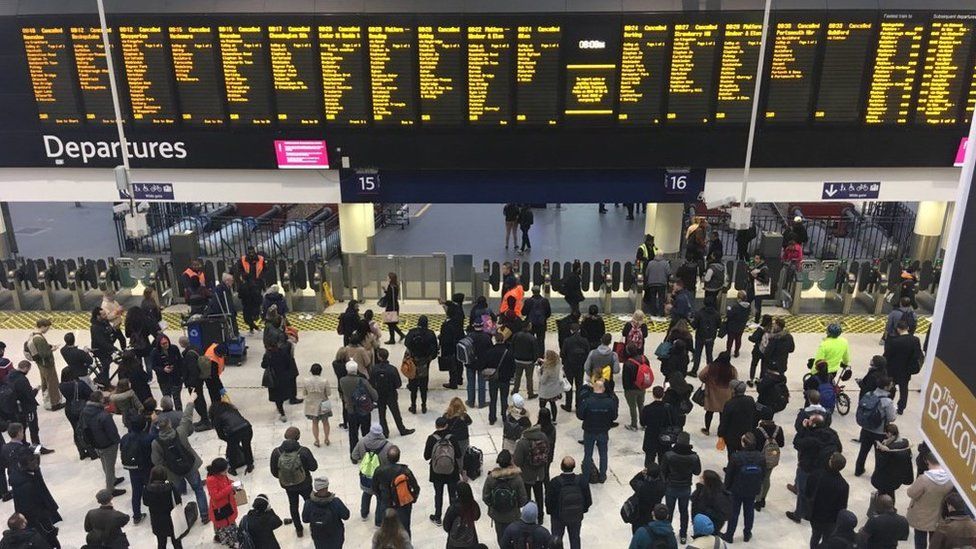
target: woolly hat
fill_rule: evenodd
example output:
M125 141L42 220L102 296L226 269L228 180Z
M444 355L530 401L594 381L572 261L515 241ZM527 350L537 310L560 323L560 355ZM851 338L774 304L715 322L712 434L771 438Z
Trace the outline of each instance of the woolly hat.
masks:
M373 422L370 428L370 433L377 435L381 435L383 434L382 425L379 423Z
M350 359L346 362L345 366L347 374L355 374L358 370L358 365L355 361Z
M313 482L313 487L314 491L319 492L319 491L328 490L329 486L329 479L326 477L316 477Z
M511 404L515 407L520 409L524 408L525 400L520 394L516 393L511 396Z
M695 537L705 536L713 534L715 529L713 521L707 516L703 514L696 514L693 519L693 532Z
M521 512L521 517L522 521L529 524L533 524L537 522L539 513L537 505L533 502L529 501L526 505L522 507Z

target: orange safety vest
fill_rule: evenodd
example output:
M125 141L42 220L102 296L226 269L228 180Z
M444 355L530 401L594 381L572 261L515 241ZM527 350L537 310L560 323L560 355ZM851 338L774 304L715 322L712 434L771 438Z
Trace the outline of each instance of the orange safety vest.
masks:
M188 268L184 271L183 275L189 278L197 278L201 287L205 287L206 285L205 278L205 274L202 270L198 273L194 271L190 268Z
M515 314L522 317L522 312L524 293L524 289L521 284L517 284L502 296L501 303L499 307L499 313L505 313L508 309L507 300L508 296L514 296L516 299L515 310Z
M258 255L257 260L255 266L255 277L260 278L262 274L264 267L265 263L265 259L263 255ZM250 264L247 260L246 255L241 257L241 263L244 274L250 274Z
M218 376L222 374L225 364L225 358L220 356L216 354L217 343L213 343L205 352L205 356L211 360L212 362L217 364L218 370Z

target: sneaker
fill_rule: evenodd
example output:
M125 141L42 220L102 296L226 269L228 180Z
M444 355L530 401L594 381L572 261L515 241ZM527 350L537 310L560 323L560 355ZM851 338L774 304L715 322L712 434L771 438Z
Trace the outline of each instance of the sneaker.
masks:
M283 422L281 423L286 423L287 421L287 417L284 415L280 415L279 417L279 421Z
M785 513L788 519L798 524L802 522L802 520L797 514L792 511L788 511Z
M44 447L41 447L40 452L41 455L47 455L51 454L55 452L55 450Z
M413 434L417 431L414 429L405 429L404 431L399 434L402 436L408 436Z
M114 481L114 485L117 486L125 481L124 477L116 477Z
M437 515L430 515L429 517L430 521L439 526L443 525L442 524L441 518L436 516Z
M138 515L134 515L132 518L133 522L133 524L137 525L141 523L145 516L146 515L142 513Z
M125 494L127 490L123 489L115 489L111 492L113 497L117 497Z

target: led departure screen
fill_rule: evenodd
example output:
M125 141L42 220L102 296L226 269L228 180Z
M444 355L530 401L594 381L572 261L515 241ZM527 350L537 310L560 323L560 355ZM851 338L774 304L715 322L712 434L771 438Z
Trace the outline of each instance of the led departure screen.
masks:
M311 26L300 25L296 26L273 26L268 29L269 50L273 80L277 106L277 118L280 124L288 126L316 126L321 124L316 78L317 62Z
M917 77L921 57L925 26L916 14L884 14L881 21L874 69L869 91L865 122L869 124L905 124L909 122L912 93Z
M414 38L414 31L412 27L391 25L383 26L369 26L368 35L373 122L382 125L394 125L409 126L415 123L417 116L415 97Z
M76 69L86 120L94 124L115 124L115 118L103 41L100 29L96 27L71 27L71 33Z
M271 103L271 78L266 55L262 26L220 26L219 31L220 47L229 117L232 124L244 126L253 125L258 126L271 125L273 117Z
M715 117L717 122L744 123L750 120L755 84L755 77L762 32L762 23L727 23L724 28L717 94L717 104Z
M816 120L827 122L855 122L859 118L862 93L862 84L868 63L867 56L874 30L874 24L871 20L860 19L852 21L832 22L827 24L819 90L814 116Z
M810 110L809 105L813 79L814 64L821 31L822 23L796 22L784 22L776 23L770 64L768 94L765 113L765 119L780 122L804 122L808 120Z
M119 35L132 117L136 124L173 125L177 120L176 105L169 80L172 70L170 63L170 56L166 50L165 37L165 28L158 26L149 26L127 27L119 27Z
M468 120L472 125L508 125L511 118L512 55L511 27L499 26L474 26L467 29L468 53L467 65L468 87Z
M963 85L967 70L967 62L973 39L974 22L971 18L966 20L944 19L936 15L930 26L926 53L924 61L916 114L916 121L934 125L947 125L956 124L960 118L960 107L963 103Z
M718 24L677 24L673 34L667 119L681 123L707 123L710 119L709 112L713 83L714 63L718 41Z
M169 28L169 34L176 88L182 113L181 118L185 124L193 126L222 126L225 120L224 104L221 98L217 82L216 61L214 53L214 39L212 27L206 26L175 26Z
M367 124L369 117L367 102L367 89L363 58L363 27L358 25L319 25L319 52L321 68L324 113L326 122L332 124L357 126Z
M623 28L621 59L618 120L628 124L654 125L662 122L662 99L666 76L664 69L669 38L669 26L663 22L649 24L625 24Z
M462 123L462 106L463 90L462 69L463 57L462 53L463 41L462 27L458 25L418 26L417 35L421 121L426 124L437 125L458 125Z
M976 60L974 60L971 72L969 78L969 90L967 102L966 113L964 122L968 124L971 122L974 112L976 112Z
M22 29L22 33L34 99L37 105L39 120L45 124L68 125L79 125L82 118L74 91L71 60L65 28L61 27L28 27Z
M516 46L516 123L530 125L538 124L555 125L558 121L560 44L562 36L561 27L557 25L530 25L517 27Z

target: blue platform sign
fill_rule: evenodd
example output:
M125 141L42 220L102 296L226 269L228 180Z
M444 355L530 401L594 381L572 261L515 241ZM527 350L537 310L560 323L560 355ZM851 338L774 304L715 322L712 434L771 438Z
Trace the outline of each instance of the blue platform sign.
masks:
M136 200L170 201L175 200L173 184L169 183L139 183L131 182L132 194L132 198ZM119 190L120 199L126 200L130 198L126 192Z
M827 182L823 183L822 200L840 200L863 199L878 199L880 191L881 182Z

